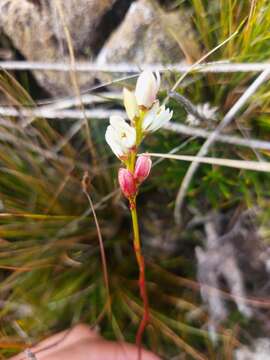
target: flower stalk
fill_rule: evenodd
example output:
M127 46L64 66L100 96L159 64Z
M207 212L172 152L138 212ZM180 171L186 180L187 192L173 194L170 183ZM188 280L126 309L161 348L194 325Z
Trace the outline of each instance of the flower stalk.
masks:
M133 245L139 270L139 285L140 295L143 302L144 312L136 336L136 342L138 349L139 359L141 359L141 348L143 335L150 318L148 297L146 285L145 266L144 256L142 252L137 211L136 201L139 188L149 175L151 170L152 163L150 157L146 155L137 156L139 147L144 138L150 133L159 129L172 118L172 111L166 109L164 105L160 106L159 102L156 98L160 85L160 76L157 72L155 75L151 72L146 70L142 72L137 81L135 92L125 89L123 91L123 100L129 122L122 118L117 116L112 116L105 135L106 140L112 150L122 163L123 167L119 168L118 177L119 185L124 196L128 199L131 214L133 229Z
M140 237L138 220L136 202L136 198L130 202L130 209L132 218L133 230L133 244L136 257L139 269L139 283L140 295L142 299L143 303L143 316L140 323L137 333L136 338L136 344L139 350L139 360L141 357L141 349L142 337L145 329L149 321L149 306L148 295L146 286L145 269L145 263L143 255L141 249L141 244Z

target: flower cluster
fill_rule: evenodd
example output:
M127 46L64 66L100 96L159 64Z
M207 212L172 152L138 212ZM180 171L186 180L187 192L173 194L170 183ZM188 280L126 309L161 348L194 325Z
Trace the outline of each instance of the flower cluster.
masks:
M201 115L203 118L215 121L217 121L217 112L218 108L216 107L210 107L212 106L208 103L203 103L205 104L198 104L196 107L196 109L199 115ZM192 114L189 113L186 118L186 123L191 126L193 126L195 127L200 125L201 124L201 120L196 117Z
M137 81L136 88L134 92L124 87L123 94L124 104L129 122L119 116L111 116L109 125L106 131L105 137L107 142L115 154L123 163L126 167L119 170L118 178L121 189L124 195L129 199L136 197L138 187L149 175L151 168L151 159L147 156L143 155L138 157L136 162L137 149L146 135L159 129L172 118L172 112L163 105L161 105L157 99L157 94L160 87L160 76L157 71L154 75L151 71L145 70L140 75Z

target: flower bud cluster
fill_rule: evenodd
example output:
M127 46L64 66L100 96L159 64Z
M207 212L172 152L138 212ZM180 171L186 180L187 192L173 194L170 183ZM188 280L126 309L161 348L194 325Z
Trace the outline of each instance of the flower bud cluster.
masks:
M123 89L123 99L129 123L119 116L111 116L109 125L106 131L105 137L107 142L116 156L123 162L126 167L119 170L118 178L121 189L124 195L129 199L136 196L138 190L138 186L148 177L151 169L151 159L147 156L139 156L136 162L135 161L138 147L145 136L149 133L157 130L171 120L173 112L161 105L157 99L157 95L160 87L160 76L158 72L154 74L148 70L144 70L137 79L136 87L134 92L126 88Z
M137 195L138 186L149 176L152 164L150 157L146 155L140 155L136 161L134 173L125 168L120 168L118 174L118 179L121 190L125 197L129 199L133 198Z

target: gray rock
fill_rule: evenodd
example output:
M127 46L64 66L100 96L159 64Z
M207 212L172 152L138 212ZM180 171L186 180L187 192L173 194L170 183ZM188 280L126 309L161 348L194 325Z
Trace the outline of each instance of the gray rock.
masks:
M44 0L36 0L31 2L26 0L0 0L0 29L10 38L14 45L22 54L27 60L34 61L48 62L63 61L69 62L70 60L65 38L65 33L60 14L56 7L56 1ZM104 14L111 8L115 0L58 0L63 16L65 25L69 30L77 61L78 60L86 59L86 54L90 60L92 47L99 35L95 31ZM70 74L57 72L57 77L55 72L42 72L36 71L35 75L40 84L51 93L58 95L67 94L73 91L70 78ZM80 74L76 75L81 88L92 84L93 78L88 74ZM84 53L84 58L80 55Z
M141 0L132 3L122 23L114 33L110 37L99 54L97 61L99 64L128 62L137 65L144 63L152 64L155 63L161 63L166 64L178 62L185 59L184 52L191 61L198 58L200 53L188 16L179 10L172 12L164 12L157 4L150 0Z
M29 61L50 62L70 62L65 29L69 30L75 57L77 61L97 60L98 64L129 62L138 65L145 63L173 63L185 59L195 60L201 55L194 34L189 17L179 10L172 12L164 12L154 0L139 0L134 2L127 0L0 0L0 29L12 42L15 48ZM53 95L67 95L75 93L71 73L48 71L35 71L34 74L40 85ZM96 77L103 81L103 75L91 73L76 73L76 78L81 91L91 87ZM56 5L60 4L61 13Z
M83 54L87 56L91 55L96 45L97 40L100 38L99 25L103 17L112 7L117 0L59 0L63 13L66 25L69 30L72 40L73 47L75 52ZM61 21L58 10L56 6L56 1L47 0L49 9L51 22L53 23L54 31L58 39L65 43L65 33L61 25Z

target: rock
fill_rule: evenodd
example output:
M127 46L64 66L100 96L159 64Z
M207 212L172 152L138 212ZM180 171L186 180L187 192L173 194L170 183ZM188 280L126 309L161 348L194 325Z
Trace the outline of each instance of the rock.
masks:
M80 53L88 57L92 55L95 49L96 44L100 37L99 29L99 25L103 17L112 7L117 0L60 0L60 4L62 9L66 24L71 36L75 53L79 54ZM65 33L61 25L61 21L58 10L56 6L56 1L47 0L51 19L54 27L54 32L58 39L65 43Z
M97 60L98 64L128 62L138 65L145 63L173 63L184 59L193 60L198 58L200 54L189 17L179 10L171 12L166 12L154 1L146 0L24 0L0 0L0 29L11 41L16 49L23 55L26 60L42 62L63 62L70 63L70 59L65 30L69 30L76 61L82 61ZM53 95L74 95L75 92L70 72L40 71L35 71L34 74L40 85ZM97 78L103 80L103 75L81 72L76 74L77 81L82 91L90 87Z
M11 40L15 48L18 49L25 58L30 61L50 62L63 61L70 62L69 54L66 46L65 33L59 12L56 6L56 1L44 0L36 0L31 2L26 0L0 0L0 28ZM64 22L69 30L71 37L73 46L77 60L83 59L82 54L90 59L93 45L99 35L95 31L104 14L111 8L115 0L57 0L63 13ZM63 73L47 72L42 72L36 71L35 75L40 84L48 91L55 95L67 94L73 91L69 73ZM77 74L78 81L81 87L89 86L93 82L93 78L87 74Z
M183 49L190 61L198 58L200 53L189 18L184 13L179 10L172 12L165 12L156 4L149 0L140 0L132 3L122 23L114 33L110 37L100 52L97 59L98 64L115 63L121 63L128 62L137 65L144 63L162 63L166 64L178 62L184 59Z
M270 358L270 340L267 338L260 338L255 340L253 344L252 349L245 346L245 347L240 348L235 351L235 359L238 360L269 360Z

